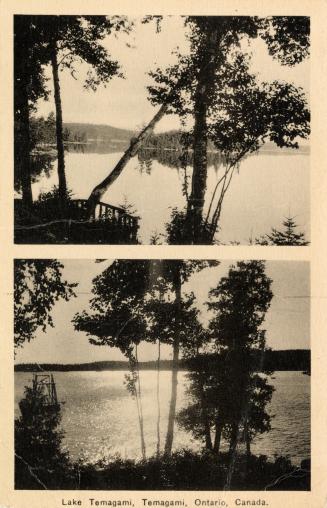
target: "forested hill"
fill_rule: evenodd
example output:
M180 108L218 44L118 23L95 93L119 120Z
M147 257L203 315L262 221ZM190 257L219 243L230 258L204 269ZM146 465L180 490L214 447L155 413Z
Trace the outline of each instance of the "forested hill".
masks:
M276 351L267 351L264 360L263 368L278 371L278 370L291 371L299 370L300 371L306 371L310 370L310 350L280 350ZM97 362L78 364L19 364L15 365L15 371L18 372L57 371L91 371L114 370L128 370L128 363L124 361L104 361L102 362ZM157 362L153 361L151 362L140 362L139 368L143 370L155 370L157 367ZM162 360L160 364L161 370L171 370L172 366L172 362L168 360ZM180 360L180 368L186 371L186 366L184 362Z
M63 137L65 143L77 143L90 146L113 148L117 151L125 150L128 146L135 133L131 130L119 128L104 124L97 124L70 122L63 123ZM142 146L143 151L151 152L182 151L184 144L182 131L178 130L172 130L164 132L150 135L143 141ZM55 117L53 113L50 113L47 118L31 116L31 136L32 146L46 144L55 144L56 140L56 134ZM265 153L280 154L290 153L295 154L299 152L304 153L309 153L310 148L308 144L300 146L299 151L285 148L281 150L276 147L273 143L268 142L260 150ZM208 149L209 153L217 151L212 141L208 140ZM189 138L189 150L192 146L191 138Z
M72 138L78 136L89 142L96 142L100 143L113 142L120 142L125 144L129 142L131 138L134 134L132 130L129 130L113 127L109 125L97 124L79 123L75 123L65 122L64 126L71 134Z

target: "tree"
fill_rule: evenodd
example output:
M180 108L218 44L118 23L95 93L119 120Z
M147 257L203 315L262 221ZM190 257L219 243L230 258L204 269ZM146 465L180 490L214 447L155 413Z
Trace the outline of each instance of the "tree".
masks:
M263 245L278 245L301 246L305 246L310 243L305 239L305 234L302 232L297 233L296 230L298 226L295 221L293 217L286 217L283 221L284 230L278 230L272 227L271 233L264 235L257 239L256 238L256 243Z
M215 288L209 292L209 298L208 309L213 311L214 315L209 324L209 330L217 348L226 355L228 372L225 387L229 401L227 419L228 426L230 463L226 483L226 489L230 488L234 465L236 451L241 427L245 429L248 446L251 438L256 430L269 428L269 417L264 411L264 406L271 396L268 385L262 384L256 372L258 365L253 356L255 352L259 355L263 355L265 348L265 331L260 327L263 323L272 298L271 285L271 279L266 276L264 261L242 261L231 267L227 277L223 277Z
M38 259L16 259L14 265L14 340L15 348L23 346L26 341L29 342L33 339L38 328L46 331L47 326L53 326L51 311L56 301L60 299L67 301L75 295L74 290L77 284L68 282L62 279L62 271L63 265L56 260Z
M146 298L152 286L151 275L151 260L116 260L98 276L94 279L92 292L94 296L90 302L90 312L84 311L75 315L73 321L76 330L85 331L89 337L89 342L94 345L117 347L128 360L131 373L126 379L126 386L136 402L140 435L142 455L145 459L146 448L143 427L143 420L142 401L137 352L140 341L148 339L148 327L145 309Z
M212 261L182 260L161 260L158 272L161 278L161 286L155 287L167 295L172 295L172 299L165 301L155 299L149 302L147 308L151 317L151 335L164 343L171 344L173 351L173 358L171 392L165 447L165 455L169 456L172 451L176 413L177 397L178 377L180 353L195 347L200 347L205 338L203 328L198 319L199 312L194 305L194 295L182 293L183 286L193 274L209 266L215 266L219 262Z
M92 282L94 297L90 303L90 312L85 311L76 315L73 322L76 329L84 331L88 334L90 343L96 345L107 345L111 347L118 347L130 362L131 374L127 381L127 387L137 401L141 441L141 447L143 455L145 448L144 441L137 355L137 347L142 340L171 344L173 351L172 386L165 449L167 456L171 453L173 440L177 398L177 389L180 351L190 340L195 341L195 333L200 338L201 328L197 319L198 312L194 307L194 295L182 295L182 286L194 272L210 265L210 261L154 260L117 260Z
M153 299L148 302L147 309L151 322L151 327L150 331L151 335L161 343L171 345L173 350L173 359L171 385L171 394L169 408L168 423L164 451L165 455L170 455L172 450L174 434L174 429L176 414L178 379L179 365L180 355L184 356L185 352L192 348L200 347L205 339L204 331L199 319L199 311L195 306L195 298L194 294L182 294L182 284L179 282L183 279L176 274L176 279L166 285L165 297L162 299ZM171 294L173 295L172 300L167 296Z
M42 44L39 33L34 24L32 16L27 16L15 15L14 18L14 158L15 180L21 183L23 205L25 209L31 208L33 200L31 182L30 153L31 149L30 128L30 113L33 109L37 100L42 97L46 99L48 95L45 84L45 78L42 65L44 62L40 57L40 52Z
M71 487L72 471L68 453L62 451L61 446L64 434L60 428L61 414L61 407L59 403L55 405L49 405L45 395L41 391L25 386L25 396L19 403L21 414L19 418L15 420L15 488L22 489L44 488L43 489Z
M84 86L94 90L102 83L107 84L114 75L121 76L118 62L112 58L101 42L108 35L120 32L128 33L132 26L124 16L34 16L15 16L15 108L17 120L16 124L22 125L19 131L17 128L17 151L19 147L25 159L21 161L26 170L22 175L26 175L26 183L22 177L24 201L32 205L31 192L28 187L29 126L28 101L34 101L41 96L48 97L48 91L45 86L44 73L44 66L50 63L52 67L56 113L56 133L58 157L58 169L59 187L62 203L66 201L67 187L65 172L62 115L59 75L60 68L68 68L74 78L76 71L74 64L78 62L85 62L90 66Z
M212 234L207 238L205 225L208 221L203 214L207 175L207 150L208 138L213 141L217 149L227 154L229 158L228 167L217 185L213 199L220 183L220 194L211 221L215 234L219 218L222 201L230 183L234 168L246 154L259 148L261 142L270 139L280 146L296 146L296 137L306 137L309 130L308 126L309 116L306 106L304 95L293 86L281 83L264 84L262 91L254 76L250 77L248 71L244 66L245 56L237 50L243 38L251 39L260 36L266 41L270 52L274 58L279 58L282 64L293 65L307 56L309 45L309 19L301 17L293 18L273 17L265 18L232 16L210 17L185 17L185 24L189 27L190 56L179 55L179 63L165 70L159 69L151 73L156 85L149 87L150 99L153 104L170 101L170 109L184 119L189 115L194 116L194 127L191 139L194 153L191 192L187 203L186 228L190 243L212 243ZM253 114L262 97L263 101L259 118L252 119L250 132L246 132L249 113ZM172 87L175 92L174 99L170 96ZM243 113L248 117L243 121ZM254 129L257 125L259 132Z
M74 64L78 62L86 62L90 67L84 86L95 90L100 83L106 84L116 75L121 76L118 62L112 58L100 41L113 33L130 31L131 26L125 17L114 16L110 17L104 16L37 16L37 26L44 40L43 51L52 68L56 114L56 131L58 158L59 191L63 204L67 197L67 186L65 173L62 112L59 75L60 66L69 70L74 78L76 70Z

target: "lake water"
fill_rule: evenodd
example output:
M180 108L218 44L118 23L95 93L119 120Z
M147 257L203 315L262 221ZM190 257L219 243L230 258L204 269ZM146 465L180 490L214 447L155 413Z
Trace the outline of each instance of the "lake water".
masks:
M272 152L263 152L246 158L241 164L238 172L234 176L230 187L225 197L220 223L220 230L217 237L222 244L235 241L245 244L251 239L270 232L272 227L280 228L283 218L288 215L294 216L302 231L309 237L309 162L310 158L306 152L293 152L277 150ZM141 219L140 223L139 238L141 243L149 243L152 233L165 233L165 225L170 219L171 209L175 207L182 209L186 204L182 191L184 172L171 164L171 154L167 153L167 163L161 158L141 162L137 156L133 158L104 196L103 201L118 206L122 204L125 198L133 205ZM75 198L86 199L95 185L102 181L121 157L121 153L86 153L66 151L66 171L68 186L73 192ZM33 196L35 200L41 192L49 191L58 183L56 170L52 170L47 176L43 174L33 185ZM217 168L212 165L208 172L206 202L208 206L215 184L222 174L222 166Z
M114 371L92 372L54 372L59 401L65 401L62 410L62 427L65 432L64 443L73 458L83 457L92 461L118 453L127 458L136 458L140 456L139 434L135 403L124 385L124 371ZM273 416L272 429L269 433L256 438L252 446L252 451L257 454L264 454L270 457L277 455L288 455L296 465L303 459L310 457L310 377L298 372L275 372L270 382L276 388L268 410ZM156 431L157 413L156 390L156 371L141 371L145 436L148 456L156 452L157 436ZM160 375L161 441L163 445L167 423L171 382L171 372L163 371ZM30 385L32 373L15 373L15 417L19 416L18 404L24 393L24 386ZM199 449L201 444L193 439L191 435L176 425L174 439L174 449L185 447ZM185 373L180 371L178 389L178 410L187 405L186 389L187 381Z

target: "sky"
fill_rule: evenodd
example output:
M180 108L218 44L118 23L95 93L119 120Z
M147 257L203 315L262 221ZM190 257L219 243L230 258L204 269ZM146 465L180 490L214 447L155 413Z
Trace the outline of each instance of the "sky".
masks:
M53 308L52 313L55 328L48 328L46 332L38 330L34 339L17 350L16 363L80 363L96 361L123 360L124 358L118 349L90 345L86 333L75 331L71 322L75 313L88 309L88 303L91 297L92 282L93 278L110 265L111 261L96 264L94 260L77 260L61 260L64 266L62 277L70 282L79 282L76 290L77 296L68 302L58 301ZM310 275L308 262L282 261L266 261L266 274L273 279L272 285L273 299L263 327L267 330L267 345L275 349L301 349L310 347ZM204 304L207 300L209 290L217 285L221 277L227 274L229 267L234 261L222 261L218 267L207 268L192 276L189 282L184 287L185 292L193 291L196 297L197 305L201 312L201 318L204 323L208 320L208 315ZM139 356L140 361L156 360L156 348L150 344L146 344L140 347ZM171 358L171 348L163 345L162 352L162 358Z
M114 58L120 62L125 79L116 78L112 79L106 88L100 86L96 92L83 90L83 79L86 75L87 67L85 63L77 67L76 81L66 69L60 73L61 89L64 122L75 122L104 124L129 129L137 129L149 121L156 112L156 108L151 105L147 99L147 93L146 86L152 82L147 73L159 66L164 68L177 60L173 52L178 46L182 53L187 52L188 45L185 36L182 18L178 16L165 17L160 34L156 32L154 23L141 24L139 19L135 19L135 28L132 35L120 35L119 38L107 37L103 44ZM259 39L243 45L243 49L253 54L252 69L264 81L279 79L289 81L301 87L308 93L309 87L310 65L308 60L291 68L282 66L270 57L263 41ZM174 116L166 116L160 122L156 131L163 131L180 127L178 118ZM38 115L45 115L54 110L53 95L47 102L39 101L38 106ZM52 91L50 67L46 71L49 78L48 86ZM131 43L132 47L126 45Z

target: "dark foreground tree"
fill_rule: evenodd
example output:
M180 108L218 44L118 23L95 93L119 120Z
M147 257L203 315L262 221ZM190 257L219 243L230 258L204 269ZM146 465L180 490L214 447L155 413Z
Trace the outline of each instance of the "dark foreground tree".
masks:
M25 341L29 342L34 338L36 330L41 327L44 332L47 326L53 326L51 311L56 301L60 299L68 300L75 295L74 288L78 285L62 279L62 271L63 265L56 260L38 259L16 259L14 265L14 340L15 348L22 347Z
M178 423L197 438L204 443L206 449L218 455L221 449L221 442L223 437L226 444L231 439L231 427L233 423L235 390L234 381L231 377L233 370L233 360L228 350L219 353L201 354L191 357L187 360L189 385L187 390L189 404L178 413ZM246 446L246 451L248 458L251 452L250 448L253 437L258 434L270 431L270 418L265 409L267 404L271 399L273 389L262 376L255 373L252 377L252 388L249 387L250 396L248 406L247 416L240 431L240 439Z
M68 453L62 451L62 441L65 433L60 429L61 413L60 404L50 405L42 392L26 386L24 398L19 403L21 414L15 421L15 488L20 489L40 489L63 488L72 486L73 474L69 459Z
M208 308L215 313L208 327L219 351L226 355L228 370L226 378L226 391L228 398L227 408L228 412L226 421L228 428L230 463L226 481L226 490L230 489L237 447L242 429L248 443L255 430L269 428L269 417L264 411L265 404L269 401L271 394L267 385L263 386L257 373L258 367L258 360L252 356L255 352L262 355L262 362L266 345L265 332L262 328L266 313L269 308L272 297L271 286L272 280L266 275L264 261L242 261L231 267L227 276L222 278L215 289L210 290ZM257 413L252 409L253 404L257 409Z
M42 42L38 31L30 16L22 16L16 15L14 18L14 163L15 181L19 181L22 192L23 207L27 210L31 208L33 200L32 195L30 158L31 144L30 121L30 113L38 99L42 98L46 99L48 95L46 88L46 82L43 68L44 60L41 56Z

